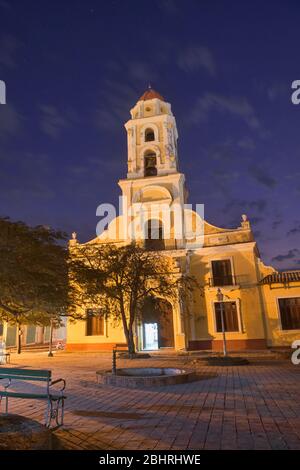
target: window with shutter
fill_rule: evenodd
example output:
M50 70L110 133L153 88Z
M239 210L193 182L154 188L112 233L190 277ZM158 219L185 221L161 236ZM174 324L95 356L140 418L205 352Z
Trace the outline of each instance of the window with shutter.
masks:
M229 259L226 259L222 260L218 260L212 261L212 265L213 283L214 286L218 286L233 285L233 279L231 267L231 263Z
M282 298L278 299L281 321L281 325L283 330L287 330L300 329L300 297L294 297L292 298Z
M236 302L222 302L223 306L224 326L226 332L232 332L239 331L239 327L237 307ZM216 301L215 306L216 328L217 332L222 332L222 326L221 307L221 303Z
M104 335L104 319L100 309L87 309L86 312L86 335L89 336Z

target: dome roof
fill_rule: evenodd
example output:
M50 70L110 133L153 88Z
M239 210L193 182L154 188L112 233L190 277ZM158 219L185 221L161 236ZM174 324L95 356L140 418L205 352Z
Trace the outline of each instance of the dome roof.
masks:
M149 86L149 87L139 99L138 101L145 101L150 100L156 98L162 101L165 101L163 97L157 92Z

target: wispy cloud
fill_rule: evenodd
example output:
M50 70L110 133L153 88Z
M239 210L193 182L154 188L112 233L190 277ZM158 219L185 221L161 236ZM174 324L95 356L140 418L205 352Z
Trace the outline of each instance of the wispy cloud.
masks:
M213 145L213 146L209 148L207 153L210 160L214 160L224 162L228 162L232 160L235 156L235 154L233 150L231 142L225 142L221 144L219 144Z
M277 219L279 220L274 220L272 224L272 230L276 230L282 223L282 220L281 220Z
M252 210L261 214L264 212L267 206L267 202L265 199L259 198L260 199L250 200L251 201L243 200L231 200L226 204L224 208L224 212L227 212L231 210L236 208L243 209L247 209ZM253 220L251 217L251 221Z
M249 137L244 137L239 140L238 139L237 146L239 147L246 150L254 150L256 147L255 143L253 139Z
M300 172L298 171L291 173L286 175L285 178L289 180L292 179L292 180L294 179L299 180L300 178Z
M43 154L37 154L30 152L7 152L0 149L0 159L1 163L5 163L0 174L0 185L1 201L6 200L12 201L25 200L34 197L49 199L55 195L53 187L50 183L54 181L54 176L52 170L51 161L47 155Z
M264 199L256 199L258 200L253 200L246 203L248 207L252 209L256 209L257 211L261 213L265 211L267 205L267 201Z
M22 123L23 119L22 115L18 112L14 106L10 104L0 105L0 138L5 138L9 136L13 136L17 134L21 128Z
M158 79L158 66L155 65L155 61L147 62L144 60L133 60L122 57L124 58L118 61L114 60L109 60L105 66L108 72L112 73L115 77L118 76L123 78L126 77L138 81L142 82L142 87L147 87L150 82L151 84ZM127 86L124 85L125 81L123 80L118 87ZM112 84L113 87L116 87L115 79ZM107 81L106 86L110 87Z
M15 36L8 34L3 34L0 38L0 65L9 68L15 68L17 65L16 58L16 54L21 44L19 40Z
M300 222L298 222L294 227L287 232L287 236L295 235L300 234Z
M129 119L129 111L134 105L137 100L138 92L131 86L121 82L115 81L107 81L100 94L101 96L101 100L102 105L96 110L94 120L96 127L102 130L119 130L120 126L120 122L124 122L126 118Z
M51 105L41 105L40 110L42 114L41 117L40 126L43 132L49 136L55 139L59 137L63 130L70 127L74 121L77 121L77 117L76 113L72 110L67 110L63 112L59 111L55 106Z
M248 127L255 130L260 128L260 123L257 117L254 109L245 97L229 97L217 94L207 93L200 97L199 97L191 114L191 122L195 124L199 122L207 121L212 111L216 111L223 114L230 114L241 119L246 123Z
M277 181L269 174L267 170L258 165L257 165L252 164L249 168L249 172L254 179L261 184L271 189L275 187L277 183Z
M238 180L240 176L239 172L235 170L233 171L229 169L230 170L224 171L226 170L219 168L221 169L215 169L211 174L212 184L215 189L215 192L218 191L224 195L227 199L229 195L234 181Z
M300 253L299 249L296 248L289 250L287 253L278 255L272 258L272 261L275 261L280 262L288 260L293 259L300 254Z
M211 76L216 76L216 64L212 53L207 47L203 46L190 46L180 51L177 61L178 67L187 72L192 72L202 68L206 70Z
M145 87L150 83L151 83L156 80L158 75L157 74L150 65L142 61L133 61L128 63L127 64L127 73L134 79L143 82Z
M271 85L270 85L268 89L267 90L267 95L269 99L271 102L275 101L279 98L284 96L288 97L290 94L290 89L286 84L280 83L275 83Z

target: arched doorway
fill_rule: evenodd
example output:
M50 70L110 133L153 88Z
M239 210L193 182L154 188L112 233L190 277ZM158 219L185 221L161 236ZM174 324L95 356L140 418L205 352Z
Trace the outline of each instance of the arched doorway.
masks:
M157 159L156 154L152 151L148 151L145 153L144 160L144 175L145 177L150 176L156 176L157 174Z
M163 225L161 221L157 219L151 219L146 221L144 230L145 246L146 251L155 251L164 250L165 248L164 236Z
M165 299L159 299L150 297L145 300L142 312L142 347L146 350L153 350L161 348L174 347L174 334L173 315L173 311L171 303Z

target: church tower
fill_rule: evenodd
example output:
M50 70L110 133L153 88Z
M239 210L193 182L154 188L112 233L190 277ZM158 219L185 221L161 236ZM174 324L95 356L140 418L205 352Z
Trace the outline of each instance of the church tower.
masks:
M171 110L171 105L165 101L163 97L150 87L139 99L135 106L131 109L131 119L124 125L127 131L128 147L128 178L136 178L152 176L159 176L177 172L178 168L177 143L178 136L176 122Z
M124 125L127 132L128 154L128 165L127 178L119 181L123 196L126 196L127 209L141 203L145 206L151 203L152 209L157 204L168 204L177 203L182 209L187 197L185 186L185 176L179 172L177 144L178 135L175 117L172 113L171 106L158 92L149 87L130 111L131 119Z

